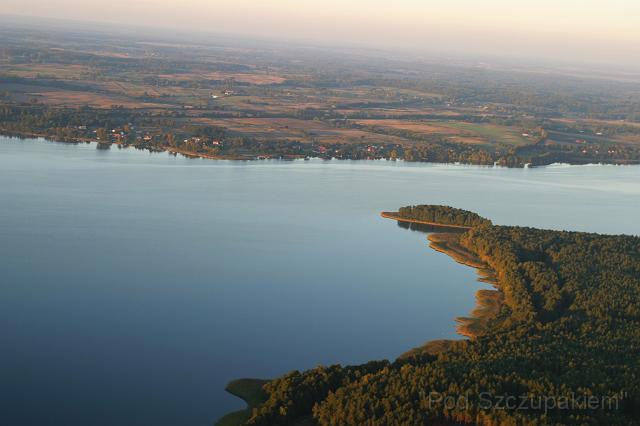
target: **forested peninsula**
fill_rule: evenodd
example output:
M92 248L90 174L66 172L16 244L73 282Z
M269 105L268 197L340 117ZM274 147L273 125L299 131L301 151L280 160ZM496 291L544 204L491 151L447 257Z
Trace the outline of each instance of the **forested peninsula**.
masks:
M220 425L422 425L426 424L531 425L586 425L591 424L630 425L640 423L640 238L495 225L474 213L445 206L409 206L393 214L406 227L422 221L465 227L454 232L431 234L432 246L484 271L497 288L496 294L478 297L484 306L473 322L462 325L470 339L431 342L410 351L393 361L373 361L363 365L318 367L304 372L294 371L269 382L237 382L234 394L247 397L250 409L221 419Z

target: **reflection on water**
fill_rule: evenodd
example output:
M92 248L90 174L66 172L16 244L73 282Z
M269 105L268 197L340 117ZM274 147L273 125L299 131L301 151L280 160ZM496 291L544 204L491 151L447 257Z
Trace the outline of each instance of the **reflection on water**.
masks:
M437 226L432 225L409 222L403 221L397 221L397 225L402 228L409 230L426 234L436 233L463 233L467 230L455 227Z

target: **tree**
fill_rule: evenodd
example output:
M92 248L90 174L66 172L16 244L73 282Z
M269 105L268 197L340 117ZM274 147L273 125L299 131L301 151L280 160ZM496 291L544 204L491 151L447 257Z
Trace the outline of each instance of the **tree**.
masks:
M103 128L98 128L96 132L97 139L102 142L109 142L110 140L110 135L107 129L102 127Z

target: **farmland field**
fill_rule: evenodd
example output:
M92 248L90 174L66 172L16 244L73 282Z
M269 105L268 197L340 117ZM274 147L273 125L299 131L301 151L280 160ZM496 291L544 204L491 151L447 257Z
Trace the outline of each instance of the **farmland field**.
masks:
M298 157L405 159L412 161L455 162L513 167L554 162L601 162L626 164L640 161L640 107L629 100L640 88L615 79L587 85L571 75L537 81L528 74L511 73L506 81L503 73L461 65L440 65L342 53L330 53L312 48L236 46L225 41L215 45L148 39L130 39L105 35L87 39L78 34L61 32L52 42L46 33L20 33L0 29L0 107L4 107L0 130L6 134L52 135L65 140L96 140L98 133L109 142L135 144L149 148L217 158ZM557 97L541 92L549 83L557 87ZM601 111L585 112L597 98ZM74 109L85 109L83 116L69 112Z

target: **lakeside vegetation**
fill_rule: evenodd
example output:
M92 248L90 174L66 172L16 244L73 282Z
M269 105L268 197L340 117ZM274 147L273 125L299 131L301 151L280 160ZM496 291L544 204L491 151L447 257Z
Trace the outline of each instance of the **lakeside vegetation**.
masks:
M304 372L296 371L270 382L263 388L268 396L265 402L254 408L245 425L296 425L299 421L317 425L381 425L454 424L584 425L589 424L630 425L640 421L640 250L640 237L617 236L494 225L485 220L473 219L477 223L466 232L446 233L432 241L445 250L456 251L463 262L470 261L477 267L483 267L486 279L494 283L499 291L479 294L482 324L467 325L482 331L468 340L430 342L406 353L393 362L381 361L353 367L320 367ZM476 218L474 214L441 206L420 206L430 217L445 212L457 212L454 216L442 215L449 221Z
M429 205L418 205L416 206L409 206L400 208L397 217L404 219L411 219L419 221L428 222L445 225L450 225L470 227L485 225L490 225L491 221L482 217L475 213L460 209L447 206Z
M70 142L99 141L102 145L119 144L209 158L246 159L278 158L377 159L515 167L536 166L558 162L573 163L639 164L640 158L640 81L621 80L616 76L567 75L555 68L536 74L499 68L478 70L475 63L448 65L435 62L384 58L374 52L332 52L306 48L273 46L264 54L264 48L226 39L215 46L197 43L176 45L163 40L139 40L104 34L87 37L64 31L41 32L8 27L0 29L0 134L43 137Z

